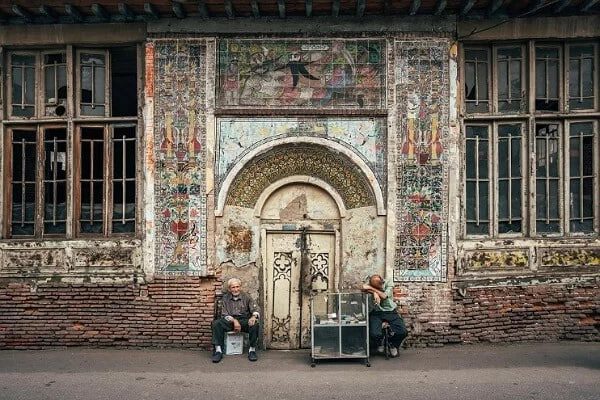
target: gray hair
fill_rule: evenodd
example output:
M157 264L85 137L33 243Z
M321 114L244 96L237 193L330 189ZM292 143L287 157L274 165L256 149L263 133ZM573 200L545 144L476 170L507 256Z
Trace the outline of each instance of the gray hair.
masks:
M238 278L237 278L233 277L235 278L230 278L227 282L227 288L229 288L234 284L236 283L240 285L242 284L241 280Z

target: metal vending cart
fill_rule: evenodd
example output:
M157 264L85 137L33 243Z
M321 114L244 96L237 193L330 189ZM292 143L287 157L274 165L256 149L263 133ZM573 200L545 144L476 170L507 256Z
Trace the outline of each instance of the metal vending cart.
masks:
M369 295L364 293L329 293L323 292L314 295L311 300L311 367L315 367L317 361L321 359L364 359L367 367L370 367L369 356L369 342L368 307Z

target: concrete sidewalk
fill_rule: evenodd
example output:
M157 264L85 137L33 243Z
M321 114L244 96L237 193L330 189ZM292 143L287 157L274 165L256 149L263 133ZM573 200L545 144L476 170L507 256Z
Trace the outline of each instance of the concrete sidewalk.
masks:
M600 399L600 343L559 342L504 345L468 345L426 349L410 349L402 351L399 358L387 360L378 356L371 357L371 368L367 368L360 360L322 362L312 369L308 351L259 351L259 362L251 363L243 356L226 356L220 364L211 364L209 352L189 350L67 348L35 351L0 351L0 400L71 399L223 399L227 398L262 399L361 399L365 398L390 399Z

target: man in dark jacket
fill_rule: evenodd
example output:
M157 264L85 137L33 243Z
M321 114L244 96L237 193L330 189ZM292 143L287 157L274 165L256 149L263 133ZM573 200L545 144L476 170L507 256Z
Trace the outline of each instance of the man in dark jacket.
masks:
M212 357L212 362L216 363L220 362L223 356L222 349L224 342L225 334L230 331L249 333L249 346L248 359L251 361L257 361L256 347L258 339L259 326L258 321L260 316L257 304L249 295L241 291L241 281L236 278L230 278L227 284L228 292L222 297L222 309L221 318L212 322L212 343L214 347L214 351Z

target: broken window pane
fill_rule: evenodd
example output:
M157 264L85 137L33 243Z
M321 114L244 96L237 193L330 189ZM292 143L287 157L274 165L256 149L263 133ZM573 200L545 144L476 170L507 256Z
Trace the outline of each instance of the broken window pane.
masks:
M36 59L34 55L19 55L13 54L11 58L12 62L11 68L12 74L12 115L17 116L30 117L35 115L35 88L36 84L35 75L36 77L35 68Z
M489 172L488 168L489 158L489 139L487 126L466 126L466 163L472 168L467 168L466 177L466 202L467 234L489 235Z
M489 51L486 49L467 49L465 52L465 94L466 108L467 112L487 112L489 108L488 81L488 63Z
M137 100L137 55L135 47L111 48L111 116L136 116L138 103Z
M67 153L66 128L58 128L56 129L46 129L44 136L44 151L45 155L44 166L44 234L62 234L66 233L66 222L67 206L66 202L67 194L66 190L67 186Z
M569 164L570 177L569 186L569 196L570 232L593 232L594 212L594 126L592 122L586 122L584 123L570 123L569 154L570 159Z
M105 56L101 54L83 53L80 55L81 71L81 80L80 84L81 90L81 114L86 115L105 116L105 105L106 101L105 94L105 80L106 76L105 63Z
M135 126L115 126L113 130L113 180L112 184L113 198L113 218L112 228L114 233L118 233L135 232L136 178L136 130Z
M573 110L580 109L594 109L594 47L590 45L586 46L571 46L569 56L569 108Z
M35 234L36 186L37 153L36 130L14 130L12 137L12 167L13 173L11 185L12 185L12 215L11 232L12 236L30 236Z
M81 129L81 148L80 161L81 165L80 178L80 201L81 205L80 220L80 231L83 233L103 233L103 210L104 188L104 128L100 127L85 127Z
M559 111L559 87L560 83L559 60L559 47L536 47L536 110L549 111Z
M536 129L535 149L536 165L536 231L539 233L557 233L561 232L560 225L559 193L560 183L559 167L560 163L559 138L559 126L556 124L537 124Z
M62 116L66 114L67 98L66 56L65 53L44 54L44 63L45 113L49 116Z

